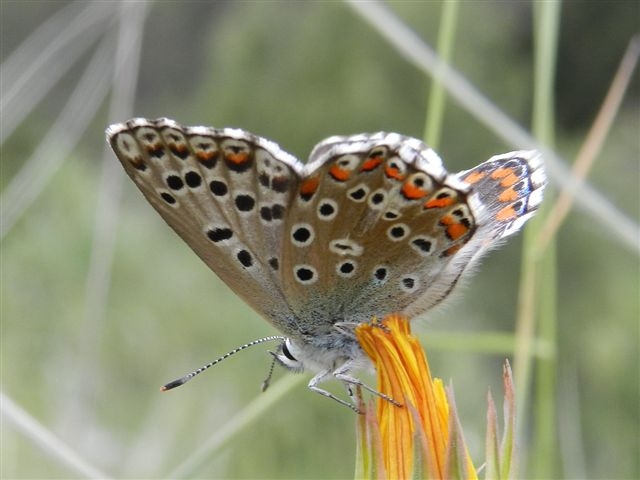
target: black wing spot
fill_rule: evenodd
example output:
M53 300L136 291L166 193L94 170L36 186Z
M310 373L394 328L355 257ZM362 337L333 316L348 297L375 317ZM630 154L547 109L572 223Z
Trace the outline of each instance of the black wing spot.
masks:
M391 228L390 233L391 236L397 239L402 239L405 235L405 231L404 227L398 226Z
M319 208L319 212L321 216L325 217L329 217L330 216L336 211L334 206L329 203L323 203Z
M237 257L241 264L246 268L250 267L253 263L253 259L249 251L245 250L241 250L237 253Z
M388 274L388 272L387 268L383 267L378 267L374 272L374 276L377 280L381 281L385 280Z
M432 242L423 238L418 238L414 240L413 239L412 243L415 247L425 253L430 253L430 252L432 248Z
M354 191L349 194L352 199L355 200L360 200L364 198L366 194L366 191L362 188L360 188Z
M215 243L226 240L230 239L233 235L233 231L229 228L214 228L216 229L211 229L207 231L207 235L209 239Z
M236 207L241 211L246 212L250 211L254 208L255 204L255 200L252 196L245 194L241 194L236 196L235 201Z
M175 190L175 191L179 190L183 188L184 184L183 180L180 177L176 175L171 175L166 178L166 182L170 189Z
M228 188L225 182L214 180L210 182L209 186L212 193L217 196L223 196L227 194L228 192Z
M377 192L379 193L375 193L371 198L372 203L377 205L383 202L385 197L383 193Z
M197 172L193 171L190 171L185 174L185 181L187 185L191 188L196 188L200 186L202 182L202 178L201 177Z
M163 192L160 194L162 199L167 203L172 205L176 203L176 199L173 196L166 192Z

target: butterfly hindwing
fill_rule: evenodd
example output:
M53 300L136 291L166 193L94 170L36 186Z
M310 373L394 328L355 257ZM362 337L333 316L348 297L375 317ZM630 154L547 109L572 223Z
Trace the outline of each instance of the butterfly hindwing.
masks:
M522 226L536 211L542 200L542 195L546 181L541 155L536 151L515 151L495 156L471 169L457 174L458 178L472 187L484 209L486 218L482 222L483 234L488 240L504 238L518 231Z
M330 326L337 321L361 322L394 311L402 310L419 298L450 261L456 251L471 238L475 229L475 220L469 200L469 186L446 172L435 152L418 140L394 134L379 133L346 137L333 137L320 143L312 153L299 194L290 212L284 242L292 245L284 251L284 268L294 273L292 281L284 284L285 291L294 312L305 322L315 322ZM305 188L306 183L312 184L313 188Z
M503 239L517 232L536 211L540 204L546 180L540 154L535 151L517 151L495 156L473 168L456 174L456 178L470 186L470 200L476 221L476 231L466 244L457 250L450 262L417 301L403 312L410 316L419 315L446 299L463 277L471 272L480 259L489 251L499 245Z

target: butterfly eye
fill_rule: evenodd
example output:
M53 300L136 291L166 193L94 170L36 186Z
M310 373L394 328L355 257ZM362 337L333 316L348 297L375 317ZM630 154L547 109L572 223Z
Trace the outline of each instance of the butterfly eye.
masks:
M292 355L288 346L289 341L286 341L286 342L282 344L282 354L289 360L293 361L297 361L297 359Z
M281 344L281 345L277 352L271 352L275 360L281 365L294 372L300 372L304 371L304 363L296 358L297 350L288 338Z

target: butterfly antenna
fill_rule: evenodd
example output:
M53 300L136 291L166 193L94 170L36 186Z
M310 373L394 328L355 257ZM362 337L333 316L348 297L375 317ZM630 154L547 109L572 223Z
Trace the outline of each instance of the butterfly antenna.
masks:
M261 391L264 392L266 391L270 384L276 362L276 358L274 355L273 357L267 377L265 379L262 384Z
M284 341L287 337L279 336L270 336L258 339L243 345L227 353L215 360L180 378L170 382L161 387L160 391L167 391L182 385L190 380L197 375L235 354L247 348L270 341ZM265 383L269 380L273 371L273 363L272 365L269 376Z

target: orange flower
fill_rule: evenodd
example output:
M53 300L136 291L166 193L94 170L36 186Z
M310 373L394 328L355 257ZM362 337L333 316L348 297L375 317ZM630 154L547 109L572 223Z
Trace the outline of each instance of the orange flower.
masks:
M409 320L397 315L390 315L382 321L359 325L356 329L356 335L362 347L373 362L377 373L378 390L402 404L401 408L384 399L378 399L376 416L367 408L368 417L360 422L360 454L368 459L361 475L374 475L378 478L402 479L409 478L463 478L476 479L477 475L463 440L452 397L446 393L441 380L432 378L424 351L416 337L411 334Z

